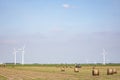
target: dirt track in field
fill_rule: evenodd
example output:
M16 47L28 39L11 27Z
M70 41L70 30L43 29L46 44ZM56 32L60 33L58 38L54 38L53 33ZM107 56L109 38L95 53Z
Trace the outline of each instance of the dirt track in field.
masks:
M12 68L0 68L0 75L4 76L8 78L8 80L30 80L35 79L39 78L37 79L48 80L79 80L71 75L66 74L62 73L55 73L41 72L29 71L19 70Z

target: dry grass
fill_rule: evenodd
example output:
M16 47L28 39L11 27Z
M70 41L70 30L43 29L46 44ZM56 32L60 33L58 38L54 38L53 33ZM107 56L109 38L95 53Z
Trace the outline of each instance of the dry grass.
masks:
M0 80L7 80L7 78L3 76L0 75Z
M120 78L120 66L99 66L95 68L98 68L100 72L100 76L92 76L92 66L84 66L81 68L80 69L78 73L76 73L74 72L74 68L66 68L66 71L65 72L61 72L61 68L59 67L48 67L50 66L46 67L48 66L36 67L34 66L30 67L28 66L24 67L26 66L22 67L18 66L19 67L11 68L0 68L0 75L4 76L8 78L8 80L119 80ZM117 69L117 72L119 73L112 75L107 75L107 68L113 68Z

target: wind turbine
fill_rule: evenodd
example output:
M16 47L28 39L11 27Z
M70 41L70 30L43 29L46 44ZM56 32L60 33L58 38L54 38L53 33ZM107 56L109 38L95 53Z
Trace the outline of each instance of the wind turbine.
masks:
M21 64L24 65L24 54L25 50L24 52L25 46L25 45L21 48L16 50L14 47L14 65L16 65L16 54L17 52L21 52L22 54L21 53L22 57L22 61Z
M106 54L107 54L104 48L103 49L103 54L102 52L103 58L103 65L107 64L106 63Z
M25 46L25 44L22 49L22 65L24 65L24 54L25 50L24 52Z
M15 48L14 49L14 53L13 51L14 57L14 65L16 65L16 52L17 52Z

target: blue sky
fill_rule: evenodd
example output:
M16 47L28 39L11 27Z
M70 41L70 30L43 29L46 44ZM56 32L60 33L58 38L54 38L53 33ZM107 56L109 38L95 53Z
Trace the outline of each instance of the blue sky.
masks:
M25 63L86 63L86 61L91 62L102 62L102 49L105 48L107 52L107 56L106 61L109 62L120 62L120 58L119 60L120 54L120 20L120 4L119 6L120 1L118 0L0 0L0 54L1 54L0 58L0 62L13 62L13 48L17 48L16 49L21 47L25 44L26 45L25 52ZM21 62L21 56L19 52L17 55L17 62Z

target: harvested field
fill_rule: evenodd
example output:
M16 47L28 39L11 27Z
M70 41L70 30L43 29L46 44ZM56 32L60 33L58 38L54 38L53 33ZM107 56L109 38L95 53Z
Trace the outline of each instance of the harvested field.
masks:
M80 69L78 73L75 73L73 68L66 68L66 71L65 72L61 72L61 68L59 67L51 66L53 67L47 66L15 66L17 67L12 67L0 68L0 75L1 75L7 78L7 80L119 80L120 78L120 66L99 66L95 67L98 68L100 72L100 75L98 76L92 76L92 67L94 66L84 66L81 68ZM107 75L107 68L114 68L116 69L118 73L116 74L111 75ZM0 77L0 80L4 80L6 79L1 79Z

